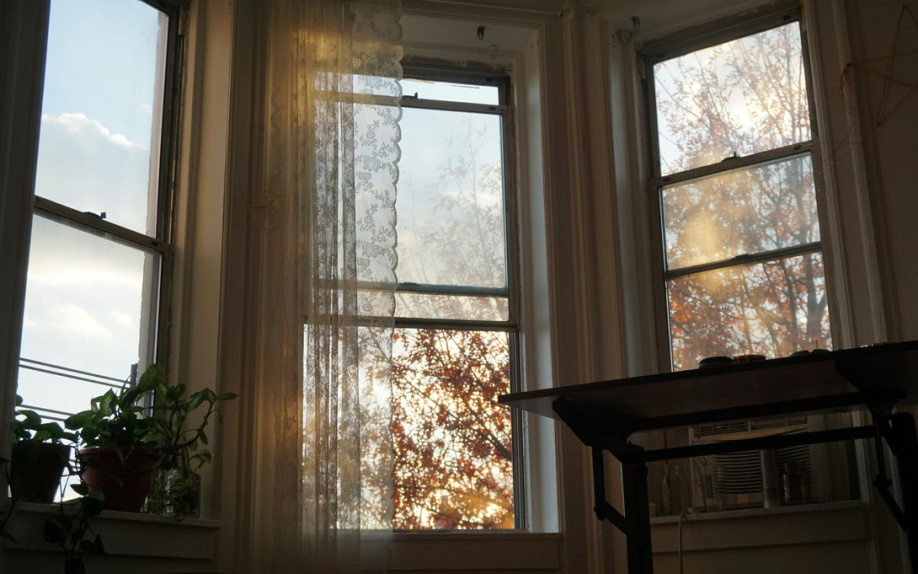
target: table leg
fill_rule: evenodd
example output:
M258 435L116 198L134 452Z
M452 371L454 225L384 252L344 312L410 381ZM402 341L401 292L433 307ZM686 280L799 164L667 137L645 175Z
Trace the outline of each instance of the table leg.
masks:
M623 494L625 515L636 531L635 535L627 536L628 574L653 574L653 561L651 537L647 480L648 472L645 463L622 464Z
M918 438L916 432L914 417L909 413L895 413L890 418L892 435L890 443L895 453L902 493L902 508L905 518L904 530L906 531L909 553L913 574L918 573Z

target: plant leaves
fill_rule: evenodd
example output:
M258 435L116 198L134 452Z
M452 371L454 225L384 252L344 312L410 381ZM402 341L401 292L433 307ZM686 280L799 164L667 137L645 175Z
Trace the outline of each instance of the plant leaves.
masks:
M55 545L64 541L64 531L60 524L52 520L46 520L42 535L44 540Z
M79 484L70 485L71 489L79 495L84 496L89 493L89 488L87 484Z
M138 382L137 387L145 390L141 391L143 392L149 391L155 389L157 385L163 384L163 379L161 375L159 367L155 364L150 364L145 370Z
M105 508L104 495L99 491L94 491L94 492L82 499L82 513L87 517L98 516ZM98 492L102 497L101 499L94 496Z

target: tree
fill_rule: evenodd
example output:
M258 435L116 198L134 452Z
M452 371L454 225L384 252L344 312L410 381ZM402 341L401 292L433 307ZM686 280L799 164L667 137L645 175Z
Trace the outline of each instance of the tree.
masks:
M403 330L395 332L395 345L404 348L395 355L393 367L394 394L393 436L395 448L394 493L394 527L410 529L514 528L510 415L506 408L496 405L497 396L509 391L509 357L508 338L505 333L450 330Z
M659 63L655 68L662 171L666 175L808 141L812 137L799 25L794 23ZM831 345L822 254L817 248L806 253L683 276L668 282L674 368L694 368L705 355L757 353L779 358L800 349ZM668 270L727 260L733 257L816 243L820 240L812 159L802 154L665 187L661 193Z
M394 470L393 529L481 529L514 527L511 421L509 409L497 404L497 397L510 391L510 354L508 333L504 332L442 328L395 330L392 353ZM496 135L474 114L447 113L455 123L442 162L438 167L438 186L425 192L432 198L431 218L416 234L413 253L400 252L400 261L413 266L409 275L425 282L438 285L503 286L505 279L505 249L500 156L494 157ZM398 313L402 316L499 320L506 317L507 299L498 297L461 297L440 295L400 296Z

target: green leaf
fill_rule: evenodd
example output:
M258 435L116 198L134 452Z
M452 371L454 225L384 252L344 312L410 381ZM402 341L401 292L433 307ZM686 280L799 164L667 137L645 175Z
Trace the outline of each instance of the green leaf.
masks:
M162 435L167 436L171 433L171 428L169 424L164 419L154 418L150 419L153 427Z
M100 396L96 404L98 413L103 417L111 416L114 412L114 407L117 403L117 397L112 389Z
M40 430L48 434L49 438L56 440L59 440L64 437L64 431L62 427L58 423L54 422L47 422L49 423L44 423L39 426Z
M44 540L53 544L57 544L64 541L64 531L60 524L52 520L46 520L42 535Z
M94 416L92 411L82 411L67 418L64 422L67 429L72 430L78 430L84 428Z
M146 392L146 391L138 387L134 387L123 395L121 402L121 407L126 410L135 404L139 397Z
M162 384L162 378L159 367L155 364L156 363L149 365L141 376L138 382L139 387L147 388L147 390L151 390L158 384Z
M180 398L185 394L186 388L186 384L178 384L177 386L171 387L167 393L168 400L176 400Z
M104 495L101 494L101 491L95 491L83 499L82 504L82 513L86 516L90 517L97 516L105 509L105 504ZM102 498L98 498L94 496L98 492Z
M89 493L89 489L88 485L84 484L75 484L71 485L71 489L79 495L84 496Z
M231 392L227 392L216 396L216 400L218 401L222 401L231 400L237 398L239 395L236 393Z
M198 408L203 402L205 398L203 394L199 393L195 393L191 398L190 402L188 404L187 411L192 411Z
M31 410L21 410L16 413L25 417L24 424L28 429L35 429L42 424L41 417L35 412Z

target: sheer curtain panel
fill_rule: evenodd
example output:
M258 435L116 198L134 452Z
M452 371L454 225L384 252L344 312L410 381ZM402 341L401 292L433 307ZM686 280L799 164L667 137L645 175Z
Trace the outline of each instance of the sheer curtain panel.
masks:
M351 573L385 566L361 551L362 533L388 531L392 512L391 351L397 259L395 221L396 184L398 180L401 56L397 1L274 0L271 9L266 171L266 191L260 210L265 235L262 327L267 334L259 354L261 383L269 385L274 437L269 477L272 531L269 563L273 572Z

